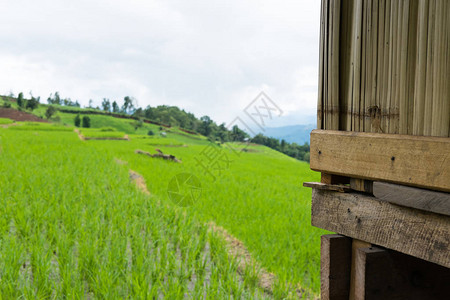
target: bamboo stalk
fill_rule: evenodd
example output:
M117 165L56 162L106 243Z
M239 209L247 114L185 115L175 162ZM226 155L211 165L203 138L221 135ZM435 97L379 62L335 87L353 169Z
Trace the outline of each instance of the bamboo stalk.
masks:
M413 134L413 120L414 104L415 82L415 75L417 66L416 61L417 50L418 26L418 1L412 0L414 1L410 1L409 10L408 42L407 72L406 70L407 77L406 98L408 110L407 125L407 134Z
M372 132L383 132L382 125L382 117L381 113L383 109L384 101L382 100L384 89L384 83L383 85L384 77L384 67L385 57L384 53L385 33L385 10L386 4L385 0L380 0L379 4L378 13L378 26L377 41L378 45L377 50L377 64L376 81L376 85L375 104L378 108L378 128L372 128Z
M331 108L330 115L330 125L329 129L339 130L339 42L340 14L340 0L334 0L332 3L332 21L330 25L332 26L331 33L331 38L330 53L331 59L330 82L330 89L329 108Z
M348 72L348 78L349 76L347 91L347 103L348 117L346 125L346 130L350 131L354 130L354 112L353 108L354 104L354 93L355 67L356 61L355 57L356 43L355 37L356 31L356 21L355 23L357 12L357 5L352 1L346 3L351 3L351 29L349 43L349 54L350 60Z
M376 98L377 85L378 61L378 23L379 5L381 1L376 0L372 2L371 29L371 44L370 67L371 71L370 75L369 96L369 104L366 103L366 110L369 114L366 122L367 124L367 131L372 132L379 132L378 106L379 108Z
M445 88L446 88L444 96L444 106L442 110L444 118L442 128L445 130L442 132L442 136L450 137L450 84L444 84ZM445 71L445 75L443 76L444 80L447 79L447 83L450 76L450 22L449 17L445 18L445 23L444 27L446 30L446 38L447 44L444 52L445 56L446 66ZM446 1L446 9L445 16L450 16L450 4Z
M388 93L387 102L388 106L387 117L387 126L388 133L395 133L392 116L394 112L393 110L395 94L395 76L396 54L396 32L397 24L396 20L397 16L397 10L398 2L395 0L391 2L390 28L390 44L388 74Z
M449 6L449 2L441 0L441 6L439 22L439 53L438 80L437 84L439 93L439 96L435 103L438 116L437 121L433 118L436 136L448 136L448 131L449 113L450 100L448 92L449 78L447 77L449 73L448 65L447 63L449 54L448 41L448 31L450 30L449 26L448 13L450 11Z
M358 116L359 127L359 131L365 131L364 125L365 105L366 90L367 68L367 57L366 48L368 51L367 45L368 33L367 24L367 20L370 15L369 15L367 11L370 6L370 0L363 1L362 10L362 25L361 44L362 42L361 51L361 78L360 91L361 89L360 95L359 102L360 100Z
M350 75L350 71L352 63L351 51L352 33L352 10L353 6L351 1L341 1L341 23L340 27L339 56L340 63L339 68L339 97L340 101L339 106L340 113L339 120L339 126L340 130L349 130L348 122L351 116L351 108L348 103L349 99L348 99Z
M388 116L390 103L390 75L391 53L391 11L392 9L391 0L386 0L385 11L385 23L384 54L383 77L382 85L383 91L381 101L382 101L381 108L382 120L381 127L385 133L389 132L388 120Z
M423 135L427 136L431 135L432 112L433 102L433 56L434 52L433 49L434 43L433 45L435 35L434 32L435 22L435 18L436 0L429 0L428 18L427 41L427 50L426 73L425 94L424 117L424 122Z
M434 50L433 72L433 99L431 131L432 136L440 136L440 126L442 123L442 116L441 111L443 103L442 102L442 91L441 87L442 75L443 75L441 71L442 67L442 53L443 43L442 39L443 35L443 27L442 29L444 15L443 17L443 0L436 0L436 14L435 37L434 42L435 46L433 50Z
M394 21L397 25L394 31L395 56L394 73L394 81L393 85L394 91L394 96L391 100L391 113L390 124L392 128L392 133L398 134L399 130L399 110L400 88L400 83L401 61L401 42L402 26L403 22L401 17L403 9L403 1L398 1L395 17Z
M329 39L329 20L330 16L329 7L329 0L325 0L325 8L324 12L326 16L326 21L324 25L325 34L324 45L324 69L323 67L324 73L324 99L323 104L324 114L324 129L329 129L328 105L329 75L329 53L328 49Z
M354 127L351 129L354 131L360 131L359 112L360 114L361 84L361 74L362 76L361 67L361 49L362 45L361 41L362 37L362 29L363 7L363 0L357 0L355 20L355 48L354 52L355 56L355 65L353 91L353 103L352 109L353 113L352 115Z
M418 47L416 65L417 71L415 81L414 106L413 121L413 135L423 135L424 127L424 118L425 98L426 76L427 64L426 66L427 52L428 13L429 0L421 0L419 4L418 31L418 41L417 43Z
M324 43L324 69L323 67L324 75L324 86L323 84L324 89L323 108L324 112L323 113L324 119L323 121L324 129L327 129L328 121L329 120L328 115L328 79L329 77L328 72L329 50L328 52L329 34L329 0L325 0L325 10L324 12L326 16L326 21L324 25L325 36Z
M323 91L324 77L324 58L325 60L324 53L324 39L326 39L324 25L326 19L326 15L324 13L324 8L326 0L322 0L321 5L321 10L320 33L319 56L319 77L318 90L317 113L317 129L324 129L323 122L324 115L323 108L323 99L324 95Z
M399 128L398 133L403 134L407 134L408 120L408 105L409 103L406 97L407 79L407 67L408 39L409 5L409 0L402 0L403 6L400 12L399 19L399 24L401 21L401 26L399 40L399 46L398 53L400 54L399 61L398 101L399 105Z

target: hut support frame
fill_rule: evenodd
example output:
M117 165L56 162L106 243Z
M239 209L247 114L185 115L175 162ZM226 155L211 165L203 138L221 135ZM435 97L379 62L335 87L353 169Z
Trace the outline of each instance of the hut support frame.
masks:
M450 180L450 139L446 138L316 130L311 133L311 168L321 172L321 183L303 183L308 187L313 187L311 225L339 234L321 236L321 299L443 299L450 295L450 251Z

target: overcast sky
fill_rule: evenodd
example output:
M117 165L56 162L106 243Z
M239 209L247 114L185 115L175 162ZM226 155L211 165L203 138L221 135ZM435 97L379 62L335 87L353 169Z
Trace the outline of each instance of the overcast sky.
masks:
M0 2L0 94L18 93L22 90L27 96L30 90L44 100L54 91L59 91L61 96L76 100L86 106L91 98L97 106L104 97L122 102L125 95L134 97L140 106L176 105L199 116L208 115L218 122L229 122L241 115L244 108L263 90L283 111L283 116L270 121L267 126L315 123L318 74L318 58L320 1L280 0L188 0L87 0L16 0Z

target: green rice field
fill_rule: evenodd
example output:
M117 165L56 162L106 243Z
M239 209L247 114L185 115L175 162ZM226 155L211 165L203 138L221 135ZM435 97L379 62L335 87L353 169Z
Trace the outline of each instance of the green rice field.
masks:
M73 114L65 114L60 125L24 123L0 129L0 212L0 293L3 299L150 299L232 299L295 298L299 295L292 290L300 290L302 298L315 298L320 289L320 236L326 232L310 225L310 190L301 186L303 181L319 181L319 174L311 171L309 165L263 146L231 143L216 146L201 136L187 134L175 128L166 130L166 137L162 137L157 126L146 123L144 128L136 129L126 120L103 116L91 116L93 129L79 129L85 137L122 137L127 133L129 140L81 140L73 127L61 124L73 119ZM209 227L211 223L223 228L245 245L256 264L239 271L239 260L227 251L226 241ZM169 183L180 174L189 174L201 184L185 206L173 200ZM276 276L271 291L266 291L259 285L260 267ZM139 173L145 181L149 194L141 192L130 178L129 170ZM176 157L181 163L134 153L137 149L154 154L159 151ZM109 125L103 118L115 119ZM145 135L150 128L156 135ZM192 195L189 189L179 193ZM110 125L113 130L101 130ZM217 159L211 164L212 155Z

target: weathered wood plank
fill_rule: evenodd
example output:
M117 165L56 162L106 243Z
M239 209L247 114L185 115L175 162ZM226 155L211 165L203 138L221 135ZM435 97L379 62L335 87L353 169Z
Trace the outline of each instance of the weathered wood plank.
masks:
M363 299L367 300L376 299L406 299L410 300L427 299L450 299L450 269L407 255L394 251L384 249L377 247L371 247L367 248L359 248L356 253L357 274L356 279L355 299Z
M336 131L326 130L313 130L311 134L311 169L327 173L364 179L386 181L450 192L450 138L440 137L429 137L388 134Z
M329 184L314 182L304 182L302 186L307 187L325 190L340 192L350 192L351 190L352 189L348 186L335 184Z
M351 178L350 181L350 186L353 190L362 192L370 194L374 193L373 192L373 181L369 180L360 179L356 178Z
M311 221L312 225L344 235L388 248L448 267L450 267L450 217L391 204L366 195L354 193L342 193L313 189L312 200L312 210Z
M350 178L348 177L338 175L323 173L322 171L321 176L321 183L330 184L346 184L350 183Z
M373 192L375 197L381 200L408 207L416 208L422 210L433 212L450 216L450 193L439 192L417 188L382 182L373 182Z
M349 300L353 300L357 299L356 296L357 283L358 269L358 263L356 260L356 254L358 249L362 248L366 248L371 246L371 244L360 240L354 239L352 241L351 251L352 255L351 260L351 270L350 287L350 291Z
M351 247L352 239L341 235L333 234L329 235L323 235L321 238L321 299L326 300L337 300L342 299L349 300L350 269L351 257Z
M360 248L355 251L355 290L354 299L360 300L371 299L377 296L379 297L385 295L380 295L382 290L386 288L382 286L383 282L381 276L384 274L383 269L388 267L386 256L387 251L376 247L369 247L365 248Z

